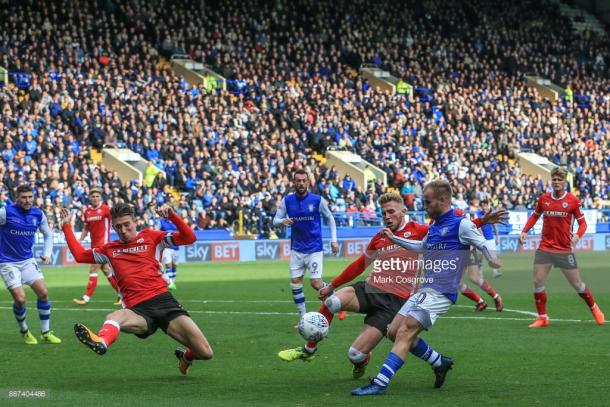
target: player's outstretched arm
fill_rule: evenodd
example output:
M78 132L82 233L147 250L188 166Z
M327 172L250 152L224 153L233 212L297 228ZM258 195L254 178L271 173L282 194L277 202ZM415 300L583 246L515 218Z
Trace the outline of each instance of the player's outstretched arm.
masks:
M345 268L341 274L331 281L329 285L324 287L318 291L318 296L322 301L331 294L334 289L338 287L351 281L364 272L368 264L366 256L362 253L356 260L351 263Z
M528 219L520 235L519 242L522 246L525 242L527 234L531 228L533 228L543 212L542 205L539 198L535 210L532 214Z
M393 242L405 249L416 252L422 251L424 246L424 241L413 240L411 239L406 239L395 236L389 228L385 228L380 231L389 239Z
M459 239L461 243L467 246L475 246L481 252L488 262L491 268L500 268L502 265L498 258L493 255L485 245L486 241L482 234L478 230L474 223L467 219L463 219L460 223L459 230Z
M80 263L96 264L92 249L85 249L76 238L70 224L72 215L68 209L64 208L61 211L61 224L62 230L65 236L68 247L76 261Z
M169 205L164 205L160 208L156 210L159 216L163 217L169 220L177 227L178 231L172 235L172 239L175 245L188 245L193 244L196 240L196 236L192 229L181 219Z

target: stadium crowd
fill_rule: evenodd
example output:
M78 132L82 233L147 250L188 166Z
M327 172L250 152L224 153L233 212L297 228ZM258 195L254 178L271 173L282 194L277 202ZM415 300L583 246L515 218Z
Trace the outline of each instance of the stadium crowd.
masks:
M476 198L512 209L529 209L545 186L543 180L523 174L513 158L512 149L531 150L574 172L574 189L587 207L598 207L609 195L610 48L607 39L576 35L558 13L557 6L532 0L507 3L480 0L376 3L376 13L369 13L370 3L355 1L170 1L87 2L83 0L20 2L3 0L10 7L1 7L0 67L31 74L20 87L6 86L0 89L0 176L4 200L13 187L26 181L36 189L37 202L56 226L61 206L83 207L90 187L102 187L106 202L133 202L147 224L152 224L152 207L173 199L169 186L183 193L174 204L185 220L196 229L232 229L242 209L247 231L269 235L272 216L282 196L290 189L290 173L303 166L312 172L313 189L328 199L334 212L361 212L366 220L376 216L376 198L387 189L377 181L362 189L315 160L311 152L324 153L328 148L349 149L388 172L391 187L399 189L410 209L421 209L422 184L441 175L454 183L457 205L465 207ZM108 145L126 147L140 154L166 173L149 180L123 184L116 173L94 163L88 149ZM189 86L162 62L173 54L189 54L232 80L229 92ZM375 63L416 87L412 94L393 95L376 90L356 73L360 63ZM562 101L550 102L525 85L524 73L540 74L571 90Z

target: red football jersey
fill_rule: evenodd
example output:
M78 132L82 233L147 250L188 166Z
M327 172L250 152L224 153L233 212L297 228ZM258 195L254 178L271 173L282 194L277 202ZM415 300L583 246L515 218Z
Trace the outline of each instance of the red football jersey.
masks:
M381 290L398 296L407 299L417 286L416 281L420 267L416 261L419 257L417 253L410 252L394 243L383 234L377 233L371 240L366 249L365 255L370 268L372 268L370 275L367 280L368 284ZM415 240L421 240L428 234L428 226L409 221L404 227L393 233L398 237Z
M91 241L91 247L96 248L101 247L109 242L110 233L111 217L110 208L106 205L101 205L97 208L88 207L84 212L84 221L87 225L89 230Z
M535 213L539 216L544 215L540 249L552 252L572 252L571 246L572 228L574 220L584 219L584 215L581 210L581 205L579 200L571 193L565 192L563 196L559 198L554 198L551 193L545 193L539 198L536 206Z
M121 297L126 307L129 308L158 295L167 292L167 284L162 275L161 261L163 249L175 245L171 237L173 233L146 229L138 233L137 237L131 242L126 244L119 241L113 241L101 247L93 249L93 254L96 264L109 264L111 274L115 277Z

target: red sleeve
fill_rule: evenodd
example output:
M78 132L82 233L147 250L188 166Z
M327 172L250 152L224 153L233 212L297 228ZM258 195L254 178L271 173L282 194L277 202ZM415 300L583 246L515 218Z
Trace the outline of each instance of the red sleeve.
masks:
M111 214L111 212L109 206L105 205L105 216L110 220L112 219Z
M473 220L472 219L473 224L478 228L481 228L483 225L483 219L481 218L477 218Z
M177 227L178 231L173 234L173 242L177 245L188 245L193 244L196 240L196 236L192 229L174 212L168 219Z
M64 225L62 229L66 238L67 244L73 256L77 262L81 263L94 264L96 263L95 259L93 255L93 251L89 249L85 250L76 238L72 229L70 225Z
M578 236L581 237L585 234L587 227L585 216L581 209L581 204L579 200L575 198L575 210L574 208L573 214L577 221L579 225L579 227L577 233Z
M412 239L417 240L423 240L423 238L427 235L429 230L429 226L427 225L415 223L416 227L417 235L413 237L412 238Z
M331 281L332 287L338 287L346 283L351 281L364 272L366 268L367 264L367 259L365 255L361 254L356 260L346 267L342 273Z

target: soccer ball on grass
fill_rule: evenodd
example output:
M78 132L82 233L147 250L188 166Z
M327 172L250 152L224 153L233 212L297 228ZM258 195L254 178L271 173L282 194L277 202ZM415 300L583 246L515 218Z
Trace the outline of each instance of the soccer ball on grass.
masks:
M303 315L298 326L298 330L301 336L306 340L310 342L319 342L327 336L329 327L329 323L325 316L317 312L308 312Z

